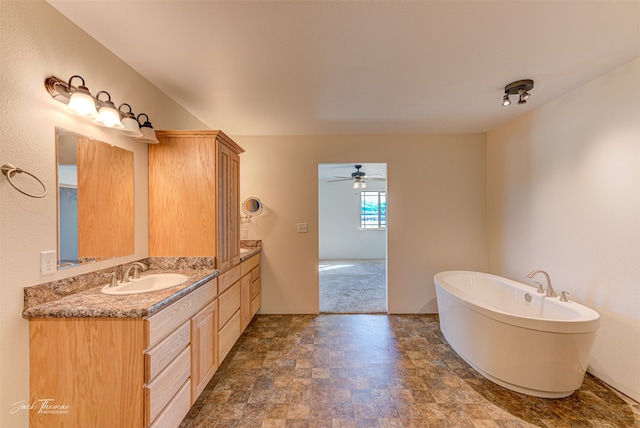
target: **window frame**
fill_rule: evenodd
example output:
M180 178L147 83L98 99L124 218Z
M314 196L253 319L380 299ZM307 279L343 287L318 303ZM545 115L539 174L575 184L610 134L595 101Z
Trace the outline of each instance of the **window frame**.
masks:
M364 231L378 231L387 229L386 206L387 190L361 190L359 196L359 230ZM363 212L364 198L368 196L373 196L372 194L377 194L377 224L373 225L364 221L365 216ZM384 217L382 214L382 206L384 204ZM384 197L384 202L380 202Z

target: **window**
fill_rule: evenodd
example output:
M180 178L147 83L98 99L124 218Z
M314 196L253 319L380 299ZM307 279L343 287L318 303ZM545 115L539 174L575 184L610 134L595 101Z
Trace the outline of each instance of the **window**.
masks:
M360 198L361 203L360 210L360 229L367 230L386 229L386 191L360 191Z

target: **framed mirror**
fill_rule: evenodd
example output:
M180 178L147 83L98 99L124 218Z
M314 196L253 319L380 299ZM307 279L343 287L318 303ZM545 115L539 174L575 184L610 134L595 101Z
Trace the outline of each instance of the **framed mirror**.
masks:
M242 211L246 214L248 218L259 215L263 209L263 205L259 199L255 197L249 197L243 201L242 206Z
M134 235L134 166L133 152L60 128L56 128L58 208L58 269L65 268L89 262L133 254L135 250Z

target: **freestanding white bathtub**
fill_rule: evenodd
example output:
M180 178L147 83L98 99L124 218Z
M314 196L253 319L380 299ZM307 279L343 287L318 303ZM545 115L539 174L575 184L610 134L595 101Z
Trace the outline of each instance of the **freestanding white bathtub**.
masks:
M575 302L561 302L559 298L547 297L528 285L490 274L466 271L446 271L435 275L434 280L436 291L441 330L451 347L475 369L488 379L506 388L529 395L546 398L562 398L570 395L581 386L599 325L599 313Z

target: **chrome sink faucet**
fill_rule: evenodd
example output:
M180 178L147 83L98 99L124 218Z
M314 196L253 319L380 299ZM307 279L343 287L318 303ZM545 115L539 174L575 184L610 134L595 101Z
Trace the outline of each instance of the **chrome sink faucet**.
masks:
M129 278L131 270L132 269L134 269L133 274L133 279L138 279L139 275L140 269L143 271L147 270L147 266L140 262L134 262L125 268L123 273L121 283L125 283L129 282Z
M549 297L557 297L557 293L553 290L550 277L548 273L542 270L535 270L533 271L526 276L529 278L533 278L536 274L541 273L545 276L547 281L547 285L546 296Z

